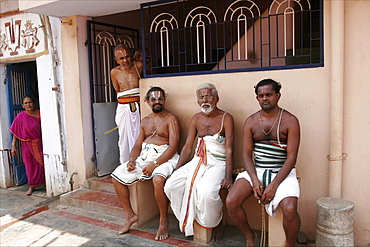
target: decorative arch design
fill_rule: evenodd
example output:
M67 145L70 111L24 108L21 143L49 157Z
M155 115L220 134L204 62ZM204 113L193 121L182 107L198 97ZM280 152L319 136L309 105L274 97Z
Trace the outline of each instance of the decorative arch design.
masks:
M95 43L98 44L105 46L116 46L116 43L114 38L113 35L106 31L102 31L97 34L95 38Z
M160 45L160 59L162 66L169 66L170 64L170 42L171 44L170 36L169 34L170 30L175 30L179 28L178 23L176 19L172 14L168 13L162 13L158 15L157 15L152 22L150 27L150 31L151 33L155 32L159 33Z
M206 40L207 40L206 35L206 25L209 24L213 24L217 23L217 19L215 13L208 7L204 6L200 6L195 8L190 12L188 14L186 17L184 24L185 28L190 27L194 27L196 32L196 36L197 58L197 63L201 63L202 58L201 57L201 52L203 52L203 63L206 63L206 53L207 49ZM200 41L202 40L203 42Z
M245 59L248 59L248 18L258 18L261 16L259 7L251 0L235 0L226 10L224 16L224 22L231 21L235 21L237 26L237 60L241 60L241 55L243 49L244 51L244 55ZM243 34L246 37L242 38Z
M120 35L117 39L117 45L120 44L122 44L133 50L134 48L135 50L135 46L133 41L132 38L127 35Z
M287 56L287 46L288 42L292 42L292 55L295 56L295 41L295 15L297 11L301 12L305 10L311 10L311 5L309 0L274 0L271 4L269 10L269 15L276 15L283 14L283 19L284 33L283 31L284 39L284 56ZM291 34L290 37L289 39L288 34Z

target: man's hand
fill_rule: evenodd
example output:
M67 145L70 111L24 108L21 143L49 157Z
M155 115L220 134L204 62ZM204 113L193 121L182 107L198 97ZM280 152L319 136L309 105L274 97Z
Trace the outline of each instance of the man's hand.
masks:
M253 185L253 190L255 198L259 201L261 201L261 200L263 193L263 187L261 182L257 179L256 179L252 181Z
M151 162L150 164L145 167L142 171L144 175L149 176L151 176L154 169L157 167L154 162Z
M134 161L129 161L127 164L127 171L131 172L132 171L136 169L136 162Z
M273 199L274 197L278 186L276 186L274 182L271 182L265 189L261 198L261 201L264 205L270 203Z
M230 190L233 184L233 182L231 178L225 178L224 180L223 178L221 185L221 189L223 189Z

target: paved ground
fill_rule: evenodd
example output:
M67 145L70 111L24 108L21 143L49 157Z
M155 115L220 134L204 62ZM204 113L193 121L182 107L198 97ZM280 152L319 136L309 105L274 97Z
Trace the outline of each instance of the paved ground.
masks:
M178 224L176 219L172 215L170 219L169 239L161 242L153 240L158 226L158 219L155 219L139 229L132 229L128 234L118 235L117 231L121 229L122 219L72 207L60 205L58 198L49 199L45 198L45 191L39 189L31 196L27 196L23 193L28 189L27 185L6 190L0 188L0 225L1 229L0 236L0 246L213 246L217 247L222 246L245 246L245 242L239 230L234 227L226 227L223 240L219 242L213 242L208 245L193 242L191 237L185 237L178 229Z
M118 217L109 216L64 205L59 205L59 198L46 198L45 190L38 188L31 197L24 195L28 188L27 185L8 189L0 189L0 246L94 246L199 246L228 247L245 246L245 241L243 236L237 228L232 226L226 226L224 232L223 239L219 242L211 242L207 245L198 243L192 241L192 237L186 237L178 230L178 221L170 214L170 227L169 232L170 238L161 242L153 240L158 226L158 218L154 219L139 229L132 229L129 233L122 235L116 234L121 228L123 219ZM308 246L306 245L296 245L299 246Z

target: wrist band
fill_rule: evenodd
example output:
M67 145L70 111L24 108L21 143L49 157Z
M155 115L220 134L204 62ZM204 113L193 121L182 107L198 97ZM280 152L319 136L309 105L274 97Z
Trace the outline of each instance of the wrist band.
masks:
M153 162L158 168L159 164L155 159Z

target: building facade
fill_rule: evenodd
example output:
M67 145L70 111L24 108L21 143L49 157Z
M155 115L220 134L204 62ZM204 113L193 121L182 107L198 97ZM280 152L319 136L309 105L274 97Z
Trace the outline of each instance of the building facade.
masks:
M181 144L184 143L191 116L198 111L195 93L197 86L205 82L211 82L218 88L220 97L219 107L233 115L235 120L235 168L242 167L242 131L245 118L259 109L253 86L263 78L272 78L282 83L280 106L297 115L301 125L301 144L296 167L301 189L299 209L302 220L301 230L311 238L315 238L316 224L316 201L322 197L341 197L355 202L355 245L364 246L370 243L370 217L367 213L370 209L367 202L366 189L370 184L368 160L370 135L366 131L370 126L370 99L366 93L370 91L369 76L370 60L367 56L370 50L369 1L318 1L322 21L310 23L319 26L319 45L310 48L314 55L308 62L290 62L286 59L306 55L304 47L297 44L295 37L299 37L299 25L303 26L303 21L276 38L270 39L270 43L277 41L284 46L283 55L279 55L280 48L269 48L269 63L264 60L264 20L277 18L268 29L271 38L280 27L278 14L269 11L274 4L278 6L282 1L270 1L268 6L263 6L263 1L214 1L216 5L203 6L184 8L186 13L171 13L171 4L157 7L145 1L105 1L105 9L96 1L85 3L83 9L76 5L73 9L64 1L37 2L27 1L2 1L1 2L0 26L0 70L1 78L0 93L1 102L0 109L1 120L0 139L1 156L0 161L0 185L4 188L13 184L9 151L11 142L8 130L11 117L8 87L9 72L13 66L27 67L36 71L39 107L42 115L42 125L47 186L47 195L54 196L84 186L87 179L98 174L94 128L94 90L91 85L91 61L89 43L88 21L95 21L139 30L142 41L134 46L144 46L150 50L149 61L152 71L147 70L145 78L140 81L141 96L152 86L162 86L168 94L167 108L179 116L182 128ZM220 40L216 38L226 35L221 30L228 30L225 23L231 20L226 13L236 12L245 5L245 21L235 22L244 25L244 31L229 39ZM282 28L289 27L299 14L306 15L307 6L312 9L313 4L302 5L302 11L286 7ZM253 229L260 227L260 213L249 215ZM205 49L211 39L218 40L217 51ZM250 198L247 205L259 212L260 206ZM192 22L187 17L188 12L200 17ZM310 44L314 43L317 37L312 28ZM193 27L196 20L202 20L204 26ZM171 43L171 35L179 35L179 39ZM149 114L149 110L144 106L141 111L143 115ZM223 9L214 7L220 2L225 3ZM214 28L218 35L212 34L206 28ZM162 46L155 43L156 39L168 45ZM168 36L154 36L161 32ZM143 15L140 19L140 2ZM251 46L254 50L252 54L248 52ZM236 2L235 8L227 8ZM299 43L305 43L303 35ZM179 45L180 41L191 42ZM19 37L19 45L14 41ZM105 76L105 84L110 82Z

